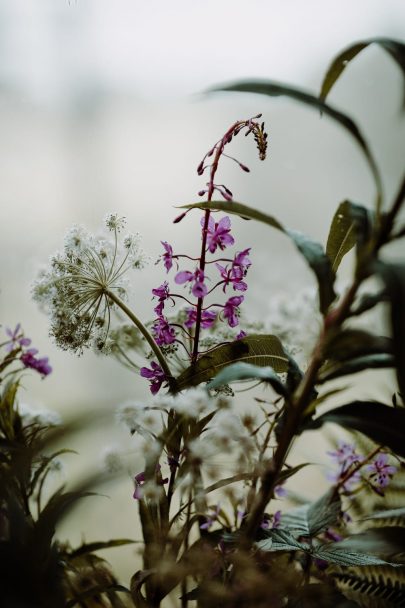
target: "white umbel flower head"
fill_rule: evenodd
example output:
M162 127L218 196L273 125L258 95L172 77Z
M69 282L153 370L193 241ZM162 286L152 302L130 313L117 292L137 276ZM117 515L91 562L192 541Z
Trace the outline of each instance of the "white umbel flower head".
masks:
M119 235L125 224L125 220L116 214L111 214L104 220L110 234L98 236L92 235L82 227L75 225L66 234L63 252L57 254L52 257L48 268L41 272L37 281L33 288L33 297L51 317L51 334L62 349L81 353L85 347L95 345L97 349L102 351L107 340L111 319L111 311L115 305L114 299L126 300L128 285L124 276L128 270L144 267L146 257L139 245L140 237L131 235L124 237L122 244Z

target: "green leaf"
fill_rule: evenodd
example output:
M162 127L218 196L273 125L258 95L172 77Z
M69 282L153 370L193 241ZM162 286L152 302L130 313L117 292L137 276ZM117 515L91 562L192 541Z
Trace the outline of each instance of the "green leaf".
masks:
M352 551L358 553L367 554L390 559L396 561L390 565L395 565L399 563L404 563L405 551L405 527L387 527L373 528L359 534L352 535L340 541L326 546L331 547L332 551Z
M341 510L340 498L332 489L315 502L311 504L303 505L282 514L281 523L283 529L286 527L294 531L299 533L299 535L313 537L336 523L339 518Z
M393 340L384 336L377 336L363 330L357 329L346 329L331 338L325 348L324 353L327 359L334 361L343 362L358 357L377 354L393 354Z
M263 367L270 366L277 372L282 373L288 370L289 361L280 341L276 336L270 335L251 335L242 339L226 344L217 347L208 354L201 356L196 363L188 368L176 379L178 390L182 390L191 386L196 386L213 378L225 367L234 362L244 362Z
M82 544L81 546L69 553L69 559L73 559L97 551L109 548L118 547L130 544L134 544L136 541L129 539L112 539L114 540L95 542Z
M328 69L323 81L321 88L320 99L324 101L335 83L351 61L363 50L372 44L377 44L390 54L392 58L396 61L405 76L405 45L401 42L385 38L375 38L358 42L353 44L338 55L333 61ZM405 105L405 97L404 98Z
M381 180L377 166L364 137L357 126L351 118L327 104L323 101L315 96L309 93L293 87L267 80L252 80L250 81L241 81L218 87L210 90L215 91L222 91L245 92L261 94L273 97L276 96L286 96L318 110L327 115L335 121L347 131L354 139L362 151L367 161L373 175L377 192L378 208L382 198L382 187Z
M372 555L355 551L350 551L342 547L337 546L339 543L332 543L330 544L321 546L311 553L314 558L315 558L327 561L327 562L344 566L361 566L388 565L395 566L401 564L392 563Z
M384 282L391 306L390 312L394 354L398 385L401 393L405 396L405 316L404 312L405 308L405 264L400 264L377 262L376 269Z
M329 411L307 424L306 429L320 428L325 422L333 422L347 429L361 432L377 443L388 447L399 456L405 457L405 443L404 439L405 419L405 409L392 407L373 401L368 402L356 401Z
M308 264L315 274L318 282L321 312L325 313L330 305L336 297L333 287L335 276L331 266L330 260L323 250L322 246L299 232L285 228L273 217L241 203L234 202L212 201L210 202L189 204L180 207L183 208L196 208L203 209L221 210L227 213L254 220L267 224L289 236L299 251L304 257Z
M310 547L308 544L299 542L289 531L281 529L274 529L265 531L266 538L256 543L256 545L260 550L268 552L285 551L297 551L295 550L309 551Z
M279 395L286 396L286 389L279 377L272 367L267 366L263 367L256 366L245 362L238 362L228 366L218 373L216 377L208 384L207 388L212 389L217 388L230 383L245 380L259 379L268 382Z
M355 245L357 240L356 233L356 221L354 212L356 207L361 207L346 200L340 204L333 218L328 236L326 248L326 252L331 262L333 271L336 272L343 258ZM361 208L366 214L368 210Z
M375 520L405 519L405 507L400 507L398 508L380 511L375 512L365 517L362 517L360 521Z
M320 374L317 382L322 383L333 380L337 378L370 369L377 369L393 367L395 366L395 361L393 356L389 354L382 353L357 357L338 365L332 364L328 364L322 368L321 374Z

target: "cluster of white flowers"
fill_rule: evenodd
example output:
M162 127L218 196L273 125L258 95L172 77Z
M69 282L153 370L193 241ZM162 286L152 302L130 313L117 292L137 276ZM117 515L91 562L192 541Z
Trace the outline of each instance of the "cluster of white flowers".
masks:
M266 323L268 331L279 338L286 349L297 361L300 365L304 365L310 355L318 337L322 320L317 301L318 296L314 289L306 288L293 294L285 292L279 292L271 298L269 305L269 312Z
M120 406L117 410L116 416L119 423L123 424L130 430L131 434L138 433L145 438L149 439L154 436L158 436L162 430L163 426L162 411L158 406L151 405L147 405L139 403L128 402Z
M60 348L81 353L84 347L93 346L97 352L111 349L113 344L108 341L111 317L111 311L114 307L114 296L125 301L129 286L124 276L128 270L143 268L146 262L146 257L140 246L140 235L128 235L121 241L119 234L125 224L125 220L115 214L111 214L105 218L105 224L111 234L91 235L84 227L75 225L66 233L63 251L52 256L49 267L41 272L33 288L33 297L51 317L51 334Z
M56 412L43 407L34 407L31 405L24 403L19 403L18 410L23 422L24 426L34 425L33 424L45 427L57 426L61 424L62 420L59 414Z

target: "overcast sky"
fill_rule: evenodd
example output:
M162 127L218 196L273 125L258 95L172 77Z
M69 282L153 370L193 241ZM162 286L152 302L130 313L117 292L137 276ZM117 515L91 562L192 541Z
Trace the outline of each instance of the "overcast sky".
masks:
M405 0L236 0L10 0L0 0L0 82L7 86L15 86L39 101L59 101L83 91L130 90L144 99L171 98L192 94L220 81L247 76L258 76L305 84L320 64L325 66L337 50L357 39L388 35L404 39L405 33Z

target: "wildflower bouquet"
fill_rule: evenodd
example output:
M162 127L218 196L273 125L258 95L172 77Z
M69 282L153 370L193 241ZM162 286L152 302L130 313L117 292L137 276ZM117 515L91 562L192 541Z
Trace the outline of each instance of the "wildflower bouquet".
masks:
M332 220L325 247L297 231L285 227L273 216L236 201L228 186L217 182L221 160L227 156L246 174L250 168L228 153L235 138L242 135L255 140L260 160L265 160L269 140L260 115L234 122L204 156L196 172L207 181L198 194L201 201L183 206L174 222L191 222L198 215L199 251L187 255L165 240L159 260L167 276L153 291L155 318L144 324L130 307L128 274L142 269L147 260L137 235L124 235L125 220L115 213L107 216L103 234L93 235L77 225L67 234L63 251L53 256L34 287L34 297L51 317L51 334L60 347L81 354L86 347L113 356L150 385L150 402L122 407L118 414L139 443L146 466L134 475L133 499L138 508L143 537L143 568L134 574L128 589L109 581L69 595L68 605L86 605L90 597L108 590L110 596L97 596L109 606L132 605L142 608L162 606L170 596L176 606L230 607L383 606L405 606L405 509L403 505L405 410L401 395L405 395L405 266L382 257L383 248L405 236L399 213L405 197L405 177L391 205L384 206L379 170L363 135L351 119L325 102L328 94L347 64L372 42L381 45L405 72L405 45L382 38L355 44L335 58L326 75L319 98L297 89L265 81L238 82L220 89L274 96L285 95L317 109L338 123L358 144L370 168L377 191L374 210L348 200L340 203ZM274 334L241 315L251 267L251 243L236 244L231 223L248 219L260 222L288 237L312 270L318 287L319 331L311 356L303 364L284 340L282 327ZM342 441L328 454L335 463L328 491L309 503L286 488L308 463L290 464L290 452L297 437L331 423L358 434L356 443ZM343 395L342 380L363 370L395 368L398 384L389 403L355 400L335 405ZM355 320L384 302L389 306L391 331L385 337L359 327ZM8 335L13 359L46 374L50 369L47 361L27 358L26 344L18 329ZM341 260L354 249L354 276L342 296L336 293L335 281ZM245 407L234 396L234 384L262 385L266 392ZM287 509L280 500L287 495L291 503Z

